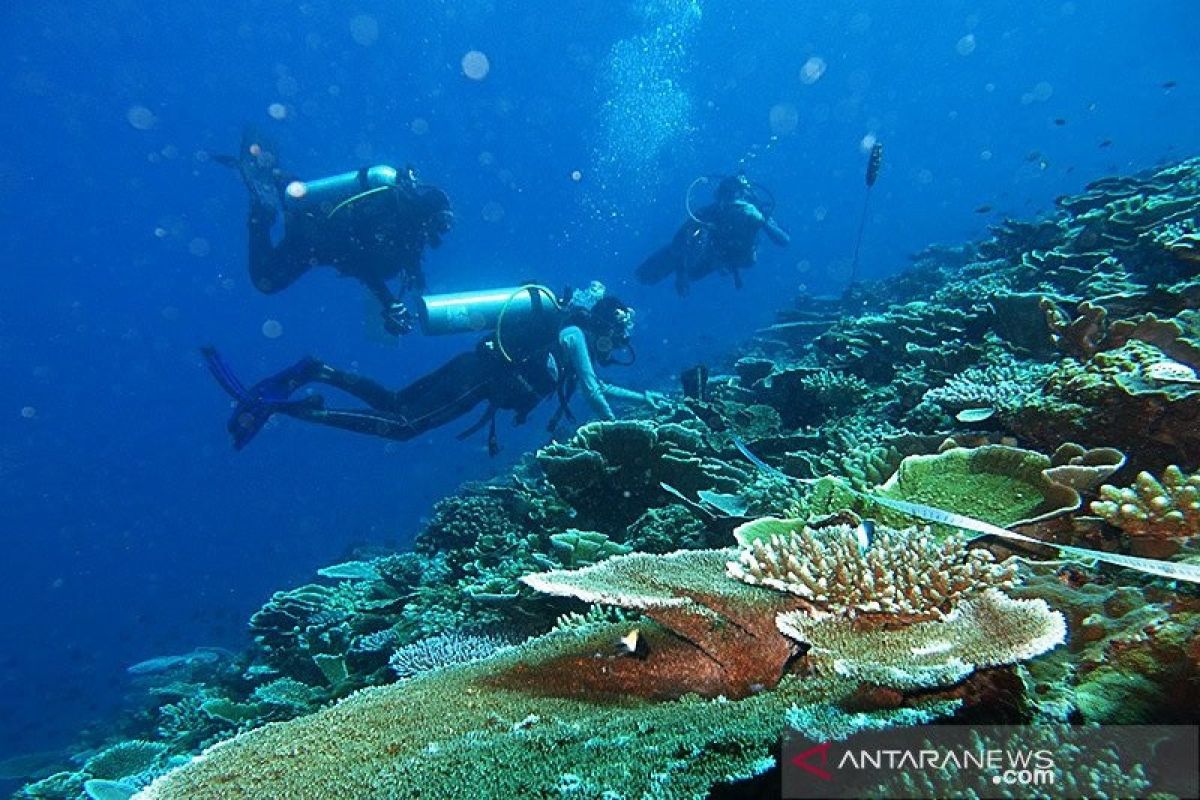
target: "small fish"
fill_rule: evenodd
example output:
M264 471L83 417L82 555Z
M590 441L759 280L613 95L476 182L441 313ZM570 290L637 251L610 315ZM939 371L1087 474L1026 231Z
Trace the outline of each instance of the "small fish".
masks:
M1161 86L1164 90L1169 91L1177 87L1177 82L1173 80L1169 80L1161 84Z
M873 542L875 534L875 523L873 520L863 519L854 531L860 554L865 554L870 548Z
M648 654L648 646L639 628L633 628L630 632L620 637L618 644L618 649L621 654L638 658L645 658Z
M1055 118L1053 123L1057 126L1065 126L1068 122L1068 120L1064 118Z
M993 211L993 206L988 204L984 204L974 209L974 213L981 214L985 214L989 213Z
M1098 144L1101 149L1110 147L1113 143L1111 139L1105 139Z

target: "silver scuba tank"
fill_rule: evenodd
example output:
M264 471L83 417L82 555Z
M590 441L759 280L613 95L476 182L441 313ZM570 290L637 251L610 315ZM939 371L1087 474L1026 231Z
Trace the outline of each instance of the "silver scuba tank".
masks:
M439 335L482 331L496 328L501 322L506 326L528 319L538 313L558 311L559 305L553 293L545 287L532 285L487 290L429 295L420 298L419 316L422 332L426 335Z
M329 217L356 200L374 193L397 187L401 184L401 173L391 165L378 165L309 181L294 181L284 189L285 206L290 212Z

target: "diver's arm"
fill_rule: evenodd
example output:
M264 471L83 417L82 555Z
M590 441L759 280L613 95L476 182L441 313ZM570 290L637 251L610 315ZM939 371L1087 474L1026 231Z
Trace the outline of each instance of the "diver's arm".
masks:
M392 292L385 281L381 278L375 275L364 275L359 278L385 310L392 306L398 299Z
M560 342L567 354L570 363L574 370L587 402L596 415L606 420L615 419L615 415L605 397L606 388L596 375L582 330L575 326L569 326L560 333Z
M790 245L790 235L779 226L772 217L767 217L764 222L764 230L769 239L777 245L782 247Z
M383 319L384 329L392 335L401 336L412 332L416 326L416 319L402 298L394 294L383 279L375 276L361 278L364 284L378 300L381 305L380 315Z

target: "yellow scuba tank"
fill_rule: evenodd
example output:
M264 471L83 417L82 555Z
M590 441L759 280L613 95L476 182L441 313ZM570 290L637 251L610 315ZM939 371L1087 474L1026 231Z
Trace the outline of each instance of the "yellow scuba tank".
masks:
M356 202L370 196L408 185L411 181L410 176L388 165L378 165L310 181L295 181L287 187L284 193L286 209L294 213L331 218Z

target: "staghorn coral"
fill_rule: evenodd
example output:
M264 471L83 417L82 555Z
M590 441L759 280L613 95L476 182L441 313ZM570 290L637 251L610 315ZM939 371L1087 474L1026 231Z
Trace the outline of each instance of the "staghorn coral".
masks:
M1091 511L1129 535L1162 538L1185 538L1200 534L1200 472L1187 475L1177 466L1171 465L1164 470L1161 481L1144 471L1138 474L1132 487L1121 489L1108 484L1100 488L1101 499L1091 503Z
M1066 633L1065 619L1041 600L1014 600L995 588L961 599L948 614L933 620L898 627L864 627L847 618L816 619L804 611L789 612L776 618L779 629L786 635L809 646L808 657L811 662L845 676L903 690L943 686L959 682L976 669L1017 663L1037 656L1063 643Z
M727 574L750 585L764 586L796 595L805 601L805 613L815 617L835 616L849 618L886 615L909 621L943 618L959 602L993 587L1012 585L1013 568L996 564L990 551L968 547L960 536L938 541L925 529L893 530L879 527L869 547L862 550L852 526L835 525L815 530L796 521L766 518L739 527L736 534L742 545L736 560L727 563Z
M1040 391L1042 384L1054 368L1050 365L1012 360L1007 360L1003 363L971 368L951 377L943 386L927 391L923 401L931 402L951 414L970 409L994 409L1002 415L1024 406L1030 397Z

